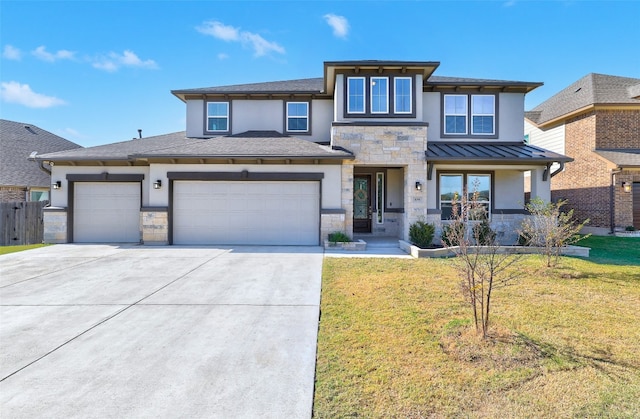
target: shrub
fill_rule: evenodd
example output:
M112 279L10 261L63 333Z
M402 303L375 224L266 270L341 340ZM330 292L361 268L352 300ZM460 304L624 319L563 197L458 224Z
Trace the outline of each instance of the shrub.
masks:
M455 246L459 246L460 242L464 237L466 228L464 223L459 221L455 221L448 224L444 225L442 230L441 239L444 244L449 247Z
M484 246L490 245L494 243L496 238L496 233L490 226L489 222L485 217L482 222L473 226L473 236L475 240L477 245Z
M628 226L624 229L627 231L636 231L636 228L633 226Z
M328 241L333 243L342 242L350 242L352 241L348 235L342 232L333 232L328 235Z
M418 221L411 224L409 230L409 236L411 243L421 248L426 248L432 245L433 240L435 233L435 226L432 224L426 223L423 221Z

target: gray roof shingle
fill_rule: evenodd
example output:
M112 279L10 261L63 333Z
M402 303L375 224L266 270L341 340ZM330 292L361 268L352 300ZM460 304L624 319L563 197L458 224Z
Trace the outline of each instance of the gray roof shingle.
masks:
M217 86L201 88L183 89L172 90L172 93L177 96L189 94L236 94L259 93L267 94L272 93L311 93L318 94L323 92L324 86L324 78L309 78L304 79L244 84L221 86Z
M38 156L38 159L56 161L88 161L131 160L137 158L159 157L168 158L194 157L201 158L238 158L242 157L259 158L353 158L352 154L342 150L338 150L296 137L278 136L267 137L261 136L252 136L250 132L246 137L233 136L225 137L217 137L206 139L186 137L186 133L183 131L170 134L131 140L123 142L76 150L54 153Z
M640 105L640 101L632 96L637 89L636 85L640 84L640 79L600 74L590 73L529 111L525 112L526 118L537 124L542 124L591 105L606 104L633 104Z
M610 161L615 164L619 167L640 167L640 149L595 149L594 152L605 159Z
M32 152L47 153L63 150L79 149L81 146L31 124L0 119L0 185L27 187L48 187L50 183L50 177L40 169L38 163L27 160Z

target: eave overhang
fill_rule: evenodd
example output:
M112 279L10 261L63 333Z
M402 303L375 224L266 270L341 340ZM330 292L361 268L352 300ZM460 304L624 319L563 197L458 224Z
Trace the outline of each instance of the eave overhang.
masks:
M335 79L337 74L344 73L358 74L362 72L374 72L379 74L392 73L417 73L422 75L424 80L428 79L440 64L440 62L434 61L389 61L367 60L358 60L354 61L328 61L324 62L324 68L325 92L332 95L335 88Z

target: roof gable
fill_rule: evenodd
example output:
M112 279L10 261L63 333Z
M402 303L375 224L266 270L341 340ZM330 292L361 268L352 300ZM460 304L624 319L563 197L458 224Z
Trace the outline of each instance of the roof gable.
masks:
M81 146L31 124L0 119L0 185L49 187L50 177L38 167L37 163L27 160L32 152L45 153L82 148Z
M590 73L554 95L531 110L524 113L526 118L537 124L543 124L570 114L593 105L640 105L640 100L632 96L640 83L640 79L600 74Z

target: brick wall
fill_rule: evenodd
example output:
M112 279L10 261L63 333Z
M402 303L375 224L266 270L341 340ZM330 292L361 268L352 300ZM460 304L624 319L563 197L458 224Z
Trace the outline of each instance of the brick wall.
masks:
M0 202L22 202L26 201L26 189L22 187L4 186L0 186Z
M597 121L596 126L596 141L595 148L623 148L640 149L640 110L596 110Z
M592 111L567 120L565 128L565 154L573 158L573 162L567 163L565 170L551 179L552 200L564 199L568 200L565 210L574 209L574 216L580 221L590 218L589 227L610 227L610 202L609 195L610 175L608 166L603 160L593 153L596 144L596 112Z

